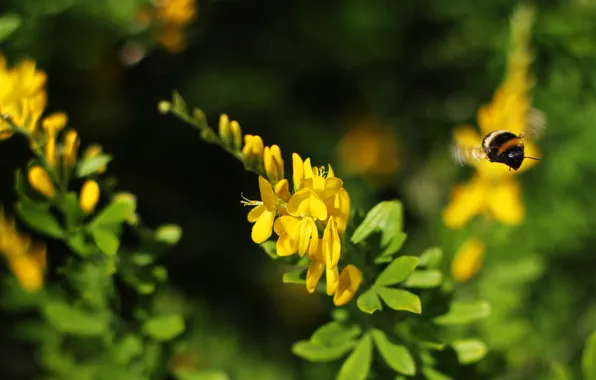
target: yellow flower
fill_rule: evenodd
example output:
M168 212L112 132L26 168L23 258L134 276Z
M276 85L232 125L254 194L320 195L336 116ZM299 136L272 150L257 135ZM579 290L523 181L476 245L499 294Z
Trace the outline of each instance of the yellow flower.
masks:
M264 147L263 141L261 137L248 134L244 136L245 142L244 146L242 149L242 153L246 162L248 166L254 167L258 167L262 166Z
M8 265L22 288L29 292L37 292L43 285L43 280L46 263L46 248L44 244L32 244L28 236L19 234L15 228L14 221L7 219L0 210L0 251L8 261Z
M358 268L351 264L348 264L342 271L339 277L339 281L337 288L335 292L333 301L336 306L341 306L347 304L354 296L357 292L360 285L362 281L362 272Z
M277 211L281 204L288 195L288 184L286 180L278 182L274 190L271 183L261 176L259 176L259 186L261 197L261 201L249 201L244 203L250 205L257 205L249 213L247 217L248 221L255 224L252 229L252 239L255 243L260 244L266 241L271 235Z
M278 145L273 145L270 147L264 147L263 158L265 171L270 181L275 184L280 180L284 178L284 162L281 155L281 151Z
M65 113L53 113L43 119L42 126L46 134L45 156L47 161L50 166L55 167L56 163L56 138L58 133L67 123L67 117Z
M465 241L456 254L453 260L451 270L453 278L457 281L464 282L469 280L476 275L482 264L485 248L484 242L477 238L473 237Z
M98 202L100 195L100 190L99 186L96 181L92 180L87 180L83 185L80 193L80 197L79 201L80 205L82 211L87 214L93 212Z
M73 167L76 161L79 147L80 143L80 140L76 131L72 129L65 134L64 140L64 147L63 164L64 168L68 169Z
M172 24L183 25L188 23L196 17L196 4L194 0L163 0L158 3L156 10L157 16L161 21Z
M56 191L55 187L46 171L42 167L38 166L33 166L29 168L28 175L29 182L35 190L49 198L51 198L55 195Z

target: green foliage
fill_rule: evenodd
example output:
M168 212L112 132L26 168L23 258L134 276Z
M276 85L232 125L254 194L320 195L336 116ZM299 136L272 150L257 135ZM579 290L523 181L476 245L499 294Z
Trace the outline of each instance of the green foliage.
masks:
M596 379L596 332L592 332L586 341L581 361L582 372L584 380L591 380Z

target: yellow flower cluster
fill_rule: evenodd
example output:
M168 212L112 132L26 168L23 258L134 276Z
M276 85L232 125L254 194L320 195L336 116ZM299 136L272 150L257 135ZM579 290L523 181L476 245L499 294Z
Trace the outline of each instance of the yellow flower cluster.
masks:
M22 288L29 292L36 292L42 287L44 280L44 273L46 265L46 249L45 244L41 243L36 244L32 243L30 237L19 233L16 229L14 221L6 218L0 209L0 251L7 259L9 268L11 269Z
M197 12L197 5L195 0L162 0L155 2L155 17L161 25L157 38L158 42L169 51L173 53L177 53L183 50L186 46L186 39L185 30L188 24L195 19Z
M245 135L241 153L246 167L263 174L258 177L261 201L244 200L243 203L254 207L247 216L248 221L254 224L251 235L254 242L260 244L268 240L274 231L278 237L276 244L276 251L279 256L290 256L296 254L311 259L306 278L306 287L309 292L314 292L323 274L326 273L326 293L333 297L335 305L340 306L349 302L357 291L362 280L362 273L353 264L346 265L340 273L338 265L342 254L341 243L350 213L350 199L341 179L336 177L332 167L313 167L308 157L305 161L296 153L292 154L293 188L290 192L290 183L284 176L284 162L278 145L264 146L261 136ZM223 140L229 141L228 147L241 141L241 131L237 122L229 122L226 115L222 115L219 133Z

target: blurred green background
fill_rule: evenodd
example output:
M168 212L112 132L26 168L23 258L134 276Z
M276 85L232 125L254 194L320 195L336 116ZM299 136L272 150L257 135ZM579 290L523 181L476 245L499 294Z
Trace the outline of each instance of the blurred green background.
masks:
M213 126L222 112L239 121L245 133L262 135L266 145L279 144L285 157L287 174L292 151L323 165L330 161L352 197L353 207L367 209L378 201L398 197L405 203L408 250L438 244L451 256L470 232L469 228L454 233L443 228L440 215L453 184L465 180L470 172L452 163L447 152L453 127L475 120L476 108L489 100L504 75L510 18L517 1L473 0L275 2L261 1L198 1L195 17L184 31L188 45L174 54L160 46L151 32L138 26L139 14L153 3L142 0L13 0L0 4L6 32L0 48L12 64L25 57L33 58L48 75L49 109L68 112L71 125L80 132L83 147L95 141L116 157L109 167L122 189L137 194L141 213L148 224L177 223L185 230L183 238L164 263L169 269L172 292L161 301L170 308L182 308L191 318L191 342L202 366L227 371L231 379L331 379L339 364L308 364L291 355L291 344L310 335L328 316L321 297L307 294L303 287L281 284L283 269L252 243L240 192L250 198L258 197L257 179L216 147L203 143L194 129L176 119L158 114L156 103L178 89L189 105L203 108ZM492 350L486 359L461 373L459 378L498 379L579 378L579 360L586 336L596 328L595 188L596 184L596 2L587 0L553 1L538 2L533 41L534 104L548 115L549 126L540 146L545 156L539 166L520 176L527 213L524 224L515 228L494 225L483 270L473 281L461 286L461 292L491 301L494 315L479 329ZM19 316L3 313L0 346L0 371L6 379L29 379L34 372L34 348L18 342L12 333ZM6 205L13 201L12 174L28 154L24 140L13 139L3 144L0 153L1 198ZM63 255L65 246L49 245L49 256ZM382 150L379 159L360 165ZM6 28L7 17L17 27Z

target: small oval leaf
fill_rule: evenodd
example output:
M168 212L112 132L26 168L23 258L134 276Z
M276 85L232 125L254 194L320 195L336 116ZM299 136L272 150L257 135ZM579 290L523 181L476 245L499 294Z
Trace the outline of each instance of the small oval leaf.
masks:
M401 311L408 311L414 313L421 314L421 304L420 300L418 296L406 290L382 287L378 287L377 291L379 295L382 299L391 309Z
M118 236L106 229L95 228L90 231L94 241L99 249L105 254L109 256L113 256L117 253L120 243Z
M102 314L87 312L73 307L64 303L56 302L51 302L45 306L43 313L47 321L58 330L62 332L67 333L84 336L99 336L108 331L109 325L108 319Z
M478 361L484 358L488 351L486 345L481 341L477 339L463 339L461 340L455 340L451 344L457 355L458 361L462 364L470 364Z
M352 352L343 364L337 376L337 380L367 380L370 370L372 359L372 339L369 334L365 334Z
M48 236L60 239L64 237L64 231L58 221L50 212L48 207L33 202L21 200L16 205L16 211L25 224L34 230Z
M360 310L366 313L372 314L378 310L382 310L382 305L380 300L373 287L368 290L358 297L357 301L357 305Z
M383 331L378 329L373 329L372 334L375 344L386 364L395 371L409 376L414 376L416 372L416 366L413 358L408 350L405 346L393 343L389 340Z
M415 269L419 262L419 258L412 256L400 256L392 261L381 273L377 278L375 282L376 285L393 285L401 282L408 278L408 277Z
M102 226L110 226L121 223L125 221L131 217L134 213L136 205L132 202L121 200L113 202L107 206L93 219L89 225L90 228L94 228Z
M111 155L103 154L99 154L99 155L84 159L81 161L79 163L76 170L77 176L80 178L85 177L96 172L103 167L109 163L112 159Z
M143 324L143 329L146 335L158 341L168 341L175 338L183 332L185 328L185 323L183 317L178 314L172 314L168 315L163 315L151 318Z
M596 330L588 338L585 344L581 360L581 366L583 375L585 380L596 380Z
M434 322L441 325L463 325L472 323L484 319L490 315L491 308L489 303L485 301L454 301L446 314L439 316L434 319Z
M411 273L404 283L404 287L415 288L431 288L439 286L442 284L443 278L442 273L438 270L416 270Z
M296 355L310 362L327 362L336 360L344 356L353 349L356 344L356 341L349 341L333 346L328 346L303 340L295 343L292 348L292 352Z

